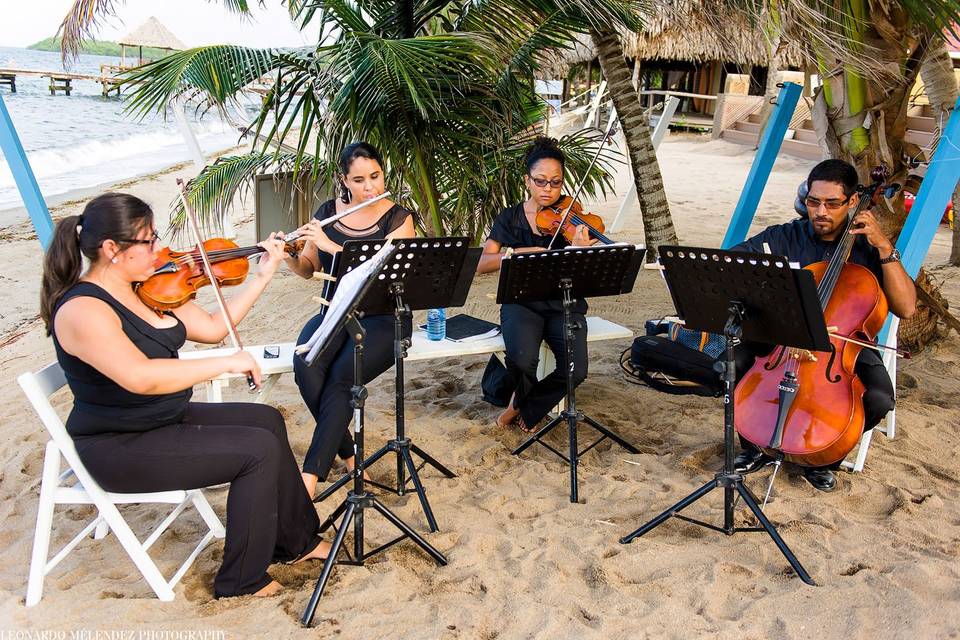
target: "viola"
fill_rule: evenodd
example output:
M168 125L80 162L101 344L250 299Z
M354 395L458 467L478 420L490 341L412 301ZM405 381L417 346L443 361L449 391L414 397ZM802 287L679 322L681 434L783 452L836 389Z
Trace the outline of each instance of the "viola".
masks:
M805 268L813 272L818 285L818 295L826 323L830 329L831 351L826 354L778 347L767 356L758 358L737 386L734 400L735 428L742 437L773 456L782 455L785 460L805 466L824 466L843 460L860 440L864 425L863 384L853 371L860 351L874 341L886 319L888 306L884 293L873 273L865 267L847 262L856 237L848 232L854 219L860 212L869 209L888 178L885 167L879 167L871 173L872 184L860 188L860 199L853 215L849 216L836 251L831 260L814 263Z
M590 237L594 238L605 244L613 244L613 241L604 235L605 228L601 216L588 212L584 213L582 203L565 194L558 201L551 205L540 209L536 216L536 225L540 233L551 236L556 233L558 226L563 222L561 233L568 242L572 242L578 226L586 226Z
M187 251L175 251L166 246L159 253L154 263L155 271L151 277L136 286L136 292L143 302L159 313L179 307L195 297L198 289L211 284L211 275L206 272L199 250L196 246ZM249 257L265 252L261 246L239 247L235 242L221 238L211 238L202 243L211 264L212 276L220 286L231 286L242 284L249 272ZM304 241L291 236L285 244L285 251L295 256L302 248Z

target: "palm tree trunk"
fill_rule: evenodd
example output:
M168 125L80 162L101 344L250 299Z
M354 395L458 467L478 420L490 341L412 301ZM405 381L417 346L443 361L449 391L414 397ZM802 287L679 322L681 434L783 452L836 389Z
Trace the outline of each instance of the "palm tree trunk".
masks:
M614 30L602 32L591 30L591 36L596 47L602 70L623 130L642 215L645 242L650 260L656 259L659 245L677 243L677 237L665 193L662 176L652 142L648 119L638 99L632 84L630 70L624 58L618 35Z
M954 74L952 60L943 41L938 41L928 52L920 68L920 74L924 84L924 89L939 127L943 127L950 115L958 98L958 90L956 78ZM960 186L959 184L952 197L954 216L951 253L949 260L950 265L960 266L960 221L956 218L960 208Z

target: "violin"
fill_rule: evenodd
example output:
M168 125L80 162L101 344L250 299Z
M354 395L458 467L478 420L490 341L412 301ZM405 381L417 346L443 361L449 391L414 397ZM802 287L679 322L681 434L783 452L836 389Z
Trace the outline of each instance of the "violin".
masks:
M584 213L582 203L565 194L554 204L540 209L536 216L536 225L539 232L543 234L555 235L560 226L562 235L568 242L572 242L577 229L581 225L587 227L589 235L604 244L613 244L613 241L604 235L605 227L601 217L590 212Z
M196 297L198 288L211 284L211 275L206 272L199 250L196 246L187 251L175 251L166 246L159 253L154 263L155 272L150 278L136 285L136 293L145 304L159 313L179 307ZM241 247L229 240L221 238L211 238L202 243L210 262L212 276L220 286L231 286L242 284L249 272L249 257L264 253L265 249L257 245ZM299 253L306 241L292 234L286 239L285 250L292 255Z
M831 260L814 263L804 268L813 272L826 324L830 327L831 349L827 356L779 346L767 356L758 358L737 386L734 400L735 428L742 437L775 457L781 455L787 461L806 466L824 466L843 460L860 440L864 425L863 384L853 371L862 348L872 346L886 319L889 305L876 277L868 268L847 262L856 236L848 233L857 215L870 208L888 179L887 167L878 167L871 172L872 184L859 188L860 198L854 214L849 216L838 246ZM889 198L898 186L892 185L887 188Z

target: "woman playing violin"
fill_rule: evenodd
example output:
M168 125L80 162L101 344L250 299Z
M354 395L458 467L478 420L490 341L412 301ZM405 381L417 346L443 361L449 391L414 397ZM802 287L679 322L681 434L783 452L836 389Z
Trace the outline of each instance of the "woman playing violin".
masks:
M287 262L292 271L305 278L311 278L314 271L330 271L333 255L341 250L344 242L354 239L412 238L415 234L412 212L385 198L322 228L321 221L364 201L373 199L385 192L383 164L379 151L366 142L357 142L346 147L340 155L341 195L338 199L326 201L318 209L312 221L297 231L307 240L298 258L288 258ZM353 342L344 329L338 338L339 346L327 349L321 359L308 366L300 355L294 358L295 379L304 400L316 421L313 437L303 463L303 482L312 496L319 481L326 478L337 453L346 462L348 470L353 468L353 441L348 429L352 413L350 404L353 379ZM393 315L372 315L361 319L366 332L364 347L364 382L368 383L393 365ZM300 345L311 337L322 321L324 315L318 314L306 323L298 339ZM408 318L404 330L406 338L412 334L412 327Z
M151 208L131 194L107 193L89 201L81 216L69 216L59 222L45 259L40 310L75 402L65 425L83 462L105 491L128 493L194 489L230 482L223 563L214 580L214 596L269 595L281 588L266 572L271 562L325 557L330 545L319 538L319 520L308 495L303 489L280 412L270 406L248 403L191 403L192 386L227 372L248 374L259 384L260 370L248 352L208 359L178 360L178 351L187 339L216 344L228 334L226 322L219 312L210 314L192 302L159 315L138 298L133 287L151 276L159 250ZM265 253L253 282L228 302L229 313L237 322L245 316L271 279L284 255L281 242L272 237L262 244ZM90 263L82 272L84 256Z
M558 300L501 305L501 326L506 349L506 365L516 390L508 406L497 418L497 424L502 427L516 422L523 431L531 431L565 395L565 373L567 366L563 338L563 309L558 295ZM478 273L489 273L499 269L503 251L507 249L522 253L541 251L550 245L552 236L539 231L536 222L537 213L559 201L564 180L564 156L554 139L540 137L527 150L525 183L529 194L527 200L502 210L494 221L478 266ZM574 332L574 384L579 385L587 376L586 301L577 299L573 315L577 327ZM542 380L537 379L538 353L542 341L546 341L556 358L557 368ZM559 234L552 248L562 248L569 245L586 246L593 244L586 226L578 226L570 243Z

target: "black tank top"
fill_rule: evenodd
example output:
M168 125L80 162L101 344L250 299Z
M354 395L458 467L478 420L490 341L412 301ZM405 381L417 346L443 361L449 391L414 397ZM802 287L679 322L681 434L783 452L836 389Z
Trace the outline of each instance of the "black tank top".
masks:
M54 331L53 338L57 359L74 396L74 406L66 422L67 431L74 437L111 433L139 432L181 421L193 392L191 388L169 394L143 395L128 391L90 365L62 349ZM167 328L156 328L128 309L101 287L90 282L79 282L66 293L57 304L54 315L64 303L73 298L83 296L99 299L111 306L121 320L122 330L138 349L149 358L176 358L186 339L186 328L179 320L175 326Z
M325 228L326 235L333 242L341 246L348 240L365 239L378 240L385 239L387 235L400 228L412 212L396 204L388 210L372 225L364 229L356 229L348 226L341 221L334 222ZM336 214L335 201L331 199L320 205L313 217L321 221ZM318 250L320 263L326 273L330 273L332 262L332 255Z

